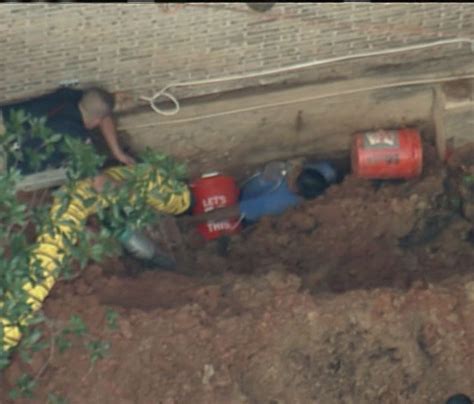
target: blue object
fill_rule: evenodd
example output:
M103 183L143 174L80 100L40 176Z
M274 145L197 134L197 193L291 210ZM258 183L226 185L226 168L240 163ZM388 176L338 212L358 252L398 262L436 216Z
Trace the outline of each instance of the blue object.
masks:
M277 215L282 213L287 209L300 203L303 199L289 189L286 178L282 178L279 182L265 181L260 174L251 180L241 189L240 211L246 220L251 221L258 221L262 216L269 215Z
M290 189L288 183L286 176L282 173L280 177L273 180L266 180L260 172L253 177L242 187L240 195L240 212L246 221L258 221L262 216L271 215L278 215L284 213L288 208L296 206L304 200L304 199ZM330 163L323 161L320 162L308 163L303 164L305 168L313 168L319 172L325 178L330 185L337 181L337 173Z
M463 394L458 394L451 396L446 402L446 404L473 404L472 400L467 396Z

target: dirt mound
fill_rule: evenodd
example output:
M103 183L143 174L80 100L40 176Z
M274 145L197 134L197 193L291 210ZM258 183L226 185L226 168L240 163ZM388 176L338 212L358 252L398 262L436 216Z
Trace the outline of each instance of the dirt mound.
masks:
M462 391L472 395L474 352L474 276L459 279L458 286L448 288L430 285L426 288L419 285L405 292L388 289L379 289L313 297L307 292L301 292L301 278L282 271L273 271L261 276L224 275L217 283L211 282L205 286L196 285L188 295L191 304L182 300L172 308L169 301L150 310L116 307L120 315L118 332L106 331L104 307L92 290L83 294L58 294L48 301L47 313L66 320L71 312L79 312L94 333L111 342L111 353L91 370L87 353L78 347L55 355L42 381L37 402L46 402L46 392L58 392L68 397L70 403L285 403L331 402L358 403L439 403L453 392ZM152 282L156 294L167 293L162 274L148 274L140 277L129 286L132 294ZM112 278L107 283L109 293L122 292L128 281ZM169 275L169 280L179 284L183 279ZM14 369L10 369L7 378L13 378Z
M438 282L452 275L451 267L458 274L471 273L474 255L469 237L473 225L458 212L446 206L445 184L447 173L440 167L429 167L421 179L399 183L380 183L364 181L349 176L342 184L334 186L323 196L277 218L265 218L258 226L249 228L230 242L226 259L211 255L215 245L208 245L206 250L198 250L192 260L198 264L198 269L212 271L225 269L240 273L264 273L277 266L302 277L304 286L316 292L344 292L350 290L383 287L407 288L415 282Z
M236 237L222 250L212 243L200 248L187 248L183 262L192 267L195 276L147 271L130 278L126 261L112 260L102 267L92 266L76 281L59 284L45 304L45 311L50 318L65 322L74 312L82 316L94 337L111 342L110 353L93 367L80 340L62 354L56 351L49 358L50 364L40 381L35 402L46 402L50 392L66 396L69 404L96 403L206 403L443 403L450 394L461 392L474 396L474 253L471 237L472 223L459 212L446 206L446 177L450 173L438 166L429 166L421 179L400 183L373 183L349 177L320 198L277 218L268 218ZM30 368L16 360L4 374L3 393L24 370L38 370L47 358L48 352L36 356ZM116 331L107 328L107 310L110 306L119 313Z

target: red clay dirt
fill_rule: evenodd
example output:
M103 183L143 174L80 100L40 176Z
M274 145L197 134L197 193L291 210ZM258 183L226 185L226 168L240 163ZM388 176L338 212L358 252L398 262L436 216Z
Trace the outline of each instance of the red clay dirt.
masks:
M111 260L100 267L92 264L78 280L58 284L44 306L48 317L65 321L74 313L81 315L94 336L112 343L108 355L91 367L87 352L77 339L75 346L62 354L54 352L42 377L33 402L46 403L48 393L55 393L67 398L69 404L196 403L256 403L275 404L292 403L443 403L450 394L461 392L474 397L474 251L471 238L472 223L443 206L445 168L430 163L421 179L375 188L372 183L348 177L324 196L280 217L267 218L232 239L225 253L218 254L215 242L193 249L189 235L185 256L179 257L183 267L194 272L193 276L159 272L144 272L130 277L126 260ZM4 374L3 391L25 370L38 370L45 361L45 353L34 358L32 369L16 360ZM107 329L105 313L108 306L119 313L118 331Z

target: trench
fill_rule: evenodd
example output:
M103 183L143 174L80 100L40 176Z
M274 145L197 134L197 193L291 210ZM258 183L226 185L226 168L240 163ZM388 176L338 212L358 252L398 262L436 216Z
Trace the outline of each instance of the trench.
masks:
M301 290L316 296L323 294L341 294L356 290L370 290L384 288L407 291L415 285L440 284L472 273L472 230L470 222L457 211L446 209L444 204L448 194L443 166L437 158L432 132L425 131L423 136L425 159L421 177L411 180L373 181L357 179L350 173L350 156L338 154L323 157L330 160L340 175L340 180L322 196L278 216L268 217L253 225L246 227L238 234L207 243L196 235L194 227L180 224L180 217L176 221L182 240L180 246L172 251L178 263L177 274L147 268L144 273L140 263L131 257L125 257L117 273L117 263L103 272L113 280L105 282L97 293L102 304L150 310L157 307L168 308L192 303L195 289L207 284L221 284L226 276L250 278L257 275L263 275L276 270L297 275L302 279ZM250 170L243 166L241 174L235 177L242 179Z
M173 254L178 263L176 272L166 272L124 255L88 267L78 278L57 284L43 306L48 317L67 322L73 312L80 315L96 338L112 342L110 353L92 369L82 345L78 342L70 351L53 356L37 393L37 402L45 402L52 391L71 399L71 403L93 402L102 403L225 403L348 402L439 402L456 391L473 395L472 362L473 354L474 243L472 222L459 210L448 208L446 204L458 184L455 170L450 170L438 160L432 124L422 122L424 161L422 175L410 181L370 181L357 178L351 173L349 153L345 152L304 155L313 159L330 159L340 174L340 180L321 196L277 216L268 217L234 235L209 243L196 236L195 228L178 217L171 221L171 229L149 228L149 236ZM1 382L0 400L23 372L36 372L46 359L39 352L28 366L16 358ZM466 146L455 166L474 167L472 144ZM237 180L243 181L257 166L228 167ZM117 331L107 329L106 312L110 308L119 314Z
M0 399L9 404L2 392L8 392L23 373L35 373L49 360L34 399L23 402L46 402L52 391L73 403L92 402L108 403L191 402L206 404L212 402L261 403L354 400L361 403L382 402L439 402L457 392L472 394L472 306L469 295L473 282L472 264L474 259L471 223L458 214L448 219L439 202L441 196L446 193L442 171L429 136L425 141L426 158L422 177L410 181L381 183L357 179L347 172L348 158L337 158L333 161L345 175L341 182L328 189L324 195L280 216L266 218L224 241L204 243L176 219L182 241L170 248L179 262L176 274L145 267L139 261L125 255L89 266L78 279L57 284L44 305L46 315L58 321L68 321L72 313L80 315L95 339L111 343L110 352L92 368L82 341L76 339L68 351L48 357L43 352L35 353L32 363L26 364L16 357L1 379ZM116 330L109 330L106 312L111 309L119 314Z

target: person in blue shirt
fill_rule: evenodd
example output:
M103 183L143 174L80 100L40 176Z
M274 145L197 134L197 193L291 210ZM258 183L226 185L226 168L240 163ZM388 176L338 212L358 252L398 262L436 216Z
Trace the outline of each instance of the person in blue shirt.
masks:
M313 199L323 194L327 188L339 180L337 171L333 165L326 161L311 162L299 159L286 162L273 162L268 164L260 171L251 177L241 186L239 204L232 206L214 210L210 212L189 218L190 223L225 220L234 217L239 217L247 224L255 223L263 217L270 215L280 215L290 208L298 205L307 200Z
M242 186L239 204L240 214L247 223L258 221L261 217L269 215L278 215L284 213L287 209L298 205L308 199L313 199L323 194L328 187L336 182L338 178L335 168L328 161L312 162L304 162L298 160L291 162L276 162L268 164L264 169L253 176Z

